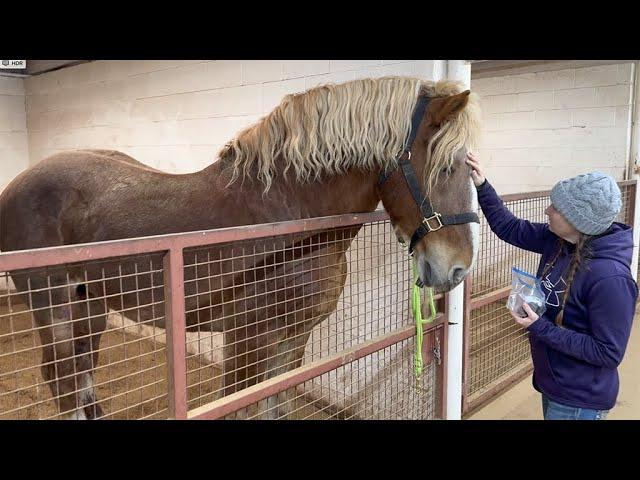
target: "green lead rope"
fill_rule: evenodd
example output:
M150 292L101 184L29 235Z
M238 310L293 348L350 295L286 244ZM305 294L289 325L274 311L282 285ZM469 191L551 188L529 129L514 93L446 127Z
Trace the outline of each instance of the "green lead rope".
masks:
M436 310L433 296L433 292L431 288L426 288L430 311L430 315L428 319L423 319L421 309L421 302L420 287L417 286L416 282L418 278L416 266L413 263L414 279L412 293L412 308L416 326L416 334L414 358L414 374L418 382L421 377L423 369L422 347L423 343L423 325L427 323L432 323L436 315Z

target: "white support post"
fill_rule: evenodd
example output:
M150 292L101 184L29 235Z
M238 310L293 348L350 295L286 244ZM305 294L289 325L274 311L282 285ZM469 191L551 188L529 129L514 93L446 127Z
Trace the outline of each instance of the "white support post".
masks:
M639 123L640 105L640 96L638 88L638 84L640 80L640 62L636 61L633 65L634 74L633 79L632 113L630 125L630 148L627 179L639 181L640 177L637 170L640 166L640 150L639 146L640 140L640 127ZM634 245L631 268L631 272L635 280L638 281L637 277L639 256L640 238L640 193L638 190L638 185L636 185L636 191L634 217L633 242Z
M448 293L446 297L448 309L447 356L446 383L447 387L446 396L446 419L457 420L462 419L462 366L464 352L463 348L464 326L464 281L459 286ZM471 66L468 61L460 60L448 60L447 65L447 79L456 80L463 82L469 89L471 78Z
M416 75L421 78L425 80L430 80L437 81L443 79L446 75L446 70L447 62L443 60L431 60L429 61L420 61L416 63Z

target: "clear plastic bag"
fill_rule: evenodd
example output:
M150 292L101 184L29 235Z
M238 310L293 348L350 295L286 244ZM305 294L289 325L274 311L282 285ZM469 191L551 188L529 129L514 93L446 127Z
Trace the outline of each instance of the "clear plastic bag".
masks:
M512 270L512 288L506 304L507 308L512 312L521 317L527 316L522 304L527 303L538 316L542 316L546 310L545 297L540 284L540 280L526 272L513 267Z

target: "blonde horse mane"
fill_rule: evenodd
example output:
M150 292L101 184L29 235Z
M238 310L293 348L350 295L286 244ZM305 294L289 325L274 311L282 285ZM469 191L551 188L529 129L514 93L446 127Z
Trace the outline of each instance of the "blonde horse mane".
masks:
M241 176L245 178L252 167L257 168L257 177L265 186L265 193L269 190L278 169L283 167L283 176L292 168L297 180L302 183L318 179L322 174L339 175L353 167L368 171L392 168L397 164L396 155L401 151L410 131L412 113L420 93L433 97L447 96L462 92L464 88L462 84L447 80L436 82L407 77L384 77L376 79L360 79L341 84L328 84L310 89L303 93L287 95L273 111L253 125L243 130L221 150L219 157L233 160L233 173L230 184ZM475 148L479 134L480 112L477 97L471 93L467 106L454 118L444 123L431 140L427 149L427 162L424 171L424 183L429 193L443 168L450 168L454 154L460 147ZM276 165L278 157L282 164Z

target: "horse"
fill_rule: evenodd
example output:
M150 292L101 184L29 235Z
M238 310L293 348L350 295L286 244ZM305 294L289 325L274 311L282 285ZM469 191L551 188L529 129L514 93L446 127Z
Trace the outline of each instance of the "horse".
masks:
M477 197L464 156L477 140L481 121L478 97L453 80L431 81L409 77L385 77L322 85L300 93L288 95L270 113L240 132L219 151L217 160L199 172L172 175L147 166L121 152L106 150L73 150L53 154L17 176L0 195L0 251L12 251L373 211L381 200L398 239L409 244L421 284L432 287L436 293L449 291L465 279L474 262L478 246ZM195 253L184 251L187 331L223 332L222 388L218 395L227 395L300 366L311 330L334 312L348 273L345 253L359 229L356 225L337 233L331 230L293 235L282 250L269 250L264 242L252 241L254 255L233 259L230 245L208 246L209 257L224 259L201 273ZM131 319L138 322L156 318L155 326L164 327L162 276L157 272L142 286L123 274L123 266L114 260L92 267L9 272L18 292L32 309L42 344L42 374L52 393L61 416L73 419L92 419L104 416L92 382L108 308L136 311ZM286 416L287 407L270 397L270 411ZM125 273L141 272L135 258L124 264ZM158 253L146 268L162 259Z

